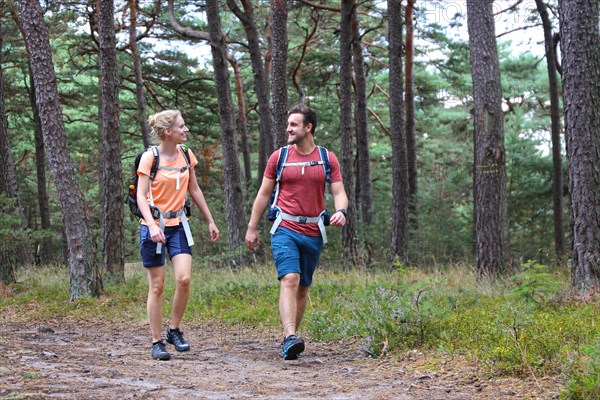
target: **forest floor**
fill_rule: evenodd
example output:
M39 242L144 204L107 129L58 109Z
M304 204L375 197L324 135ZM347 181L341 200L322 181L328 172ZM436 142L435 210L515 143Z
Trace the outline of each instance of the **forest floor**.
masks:
M0 341L0 399L251 399L421 399L425 400L492 399L556 399L562 385L559 377L489 378L473 364L462 359L432 360L425 354L414 352L407 354L400 360L394 357L370 358L361 353L357 344L327 343L307 341L307 347L299 361L283 361L278 355L280 338L275 334L247 327L235 329L215 325L185 326L185 335L192 345L190 352L177 353L168 345L173 357L168 361L154 361L150 356L148 326L116 326L112 323L100 321L82 323L72 320L40 321L17 321L5 314L0 319L2 323Z

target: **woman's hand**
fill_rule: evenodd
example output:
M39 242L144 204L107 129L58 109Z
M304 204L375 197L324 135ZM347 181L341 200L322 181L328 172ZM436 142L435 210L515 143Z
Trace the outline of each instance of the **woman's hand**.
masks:
M215 223L213 222L212 222L208 224L209 234L210 232L210 238L211 242L216 242L219 238L220 233Z
M164 244L166 243L166 239L164 235L164 232L155 224L151 224L153 225L149 225L149 230L152 241L156 243L160 243Z

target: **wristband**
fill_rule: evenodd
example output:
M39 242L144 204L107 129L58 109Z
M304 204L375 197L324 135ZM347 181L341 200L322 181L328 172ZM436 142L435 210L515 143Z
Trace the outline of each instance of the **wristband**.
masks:
M348 217L348 213L346 209L345 208L341 208L337 210L337 212L341 212L344 216L346 218Z

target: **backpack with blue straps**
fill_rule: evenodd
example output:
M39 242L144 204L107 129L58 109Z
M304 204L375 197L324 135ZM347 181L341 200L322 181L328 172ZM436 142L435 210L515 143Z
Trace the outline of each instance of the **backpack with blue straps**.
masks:
M288 166L308 166L323 165L326 180L325 187L325 193L327 193L327 189L331 183L331 167L329 159L328 150L323 147L317 145L321 159L317 161L298 162L288 163L287 160L290 145L280 148L276 169L276 181L274 189L270 199L269 208L268 219L275 222L271 230L271 234L274 233L282 219L295 221L301 223L318 223L324 242L327 243L326 235L324 229L321 225L325 226L329 225L330 214L325 208L318 217L293 216L282 212L282 211L277 205L280 184L284 168Z

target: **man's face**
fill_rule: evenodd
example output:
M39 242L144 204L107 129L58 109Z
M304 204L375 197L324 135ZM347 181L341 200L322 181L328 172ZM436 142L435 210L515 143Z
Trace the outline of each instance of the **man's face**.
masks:
M298 144L302 142L306 137L310 133L308 133L312 127L311 123L304 125L304 118L303 114L297 113L289 115L288 120L287 130L288 136L288 144Z

